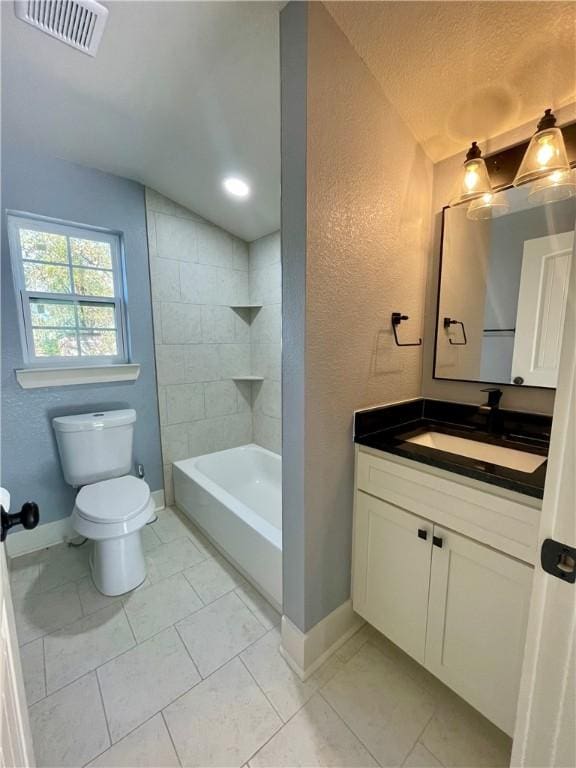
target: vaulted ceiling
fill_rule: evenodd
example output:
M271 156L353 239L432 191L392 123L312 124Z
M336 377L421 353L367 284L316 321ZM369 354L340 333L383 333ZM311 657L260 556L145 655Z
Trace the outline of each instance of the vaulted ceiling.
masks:
M252 240L279 228L280 186L279 47L278 36L279 2L108 2L109 16L97 57L91 58L36 30L15 18L12 2L2 2L2 113L4 138L68 159L131 178L153 187L244 239ZM238 174L250 180L253 192L249 200L236 202L223 194L220 181L226 174Z
M33 29L15 18L12 2L2 2L2 114L4 139L143 182L246 240L252 240L277 229L280 222L280 105L278 18L281 2L128 2L108 2L109 17L97 58L90 58ZM546 106L558 107L574 102L576 87L576 2L507 2L436 2L328 2L326 7L434 162L462 150L471 139L483 141L528 121L536 120ZM222 193L221 178L229 173L244 176L252 183L252 195L247 201L234 201Z

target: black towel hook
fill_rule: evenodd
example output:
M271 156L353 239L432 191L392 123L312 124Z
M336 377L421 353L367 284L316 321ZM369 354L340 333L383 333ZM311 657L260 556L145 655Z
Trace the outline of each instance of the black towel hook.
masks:
M398 338L397 331L397 327L404 321L410 318L406 315L405 315L400 312L393 312L391 316L391 321L396 345L400 347L413 347L422 345L422 340L423 339L419 338L418 342L412 343L401 343Z
M456 346L462 346L467 345L467 338L464 323L461 321L456 320L449 317L444 317L443 324L444 328L448 331L451 325L460 325L462 330L463 337L463 341L456 342L452 340L452 338L448 338L450 344Z

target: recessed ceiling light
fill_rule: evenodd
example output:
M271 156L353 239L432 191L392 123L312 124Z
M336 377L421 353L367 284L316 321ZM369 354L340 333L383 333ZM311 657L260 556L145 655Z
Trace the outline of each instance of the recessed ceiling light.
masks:
M248 184L240 178L234 177L228 177L223 180L223 186L226 192L230 195L239 198L245 198L249 196L250 192L250 188Z

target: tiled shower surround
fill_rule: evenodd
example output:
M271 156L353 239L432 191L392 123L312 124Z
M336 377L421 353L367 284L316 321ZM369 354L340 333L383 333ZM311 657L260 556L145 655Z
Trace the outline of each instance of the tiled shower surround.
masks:
M166 501L173 502L171 466L174 461L253 442L280 453L280 373L281 307L280 238L278 232L248 244L152 190L146 190L146 199L157 372ZM262 375L263 382L234 381L235 376ZM263 305L261 309L237 307L255 303Z

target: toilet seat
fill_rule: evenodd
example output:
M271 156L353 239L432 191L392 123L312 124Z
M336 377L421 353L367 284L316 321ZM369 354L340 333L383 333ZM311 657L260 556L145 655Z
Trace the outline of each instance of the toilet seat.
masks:
M149 504L151 495L149 487L146 482L132 476L125 476L106 480L85 486L79 491L76 500L76 513L85 520L94 523L106 524L125 523L140 514Z

